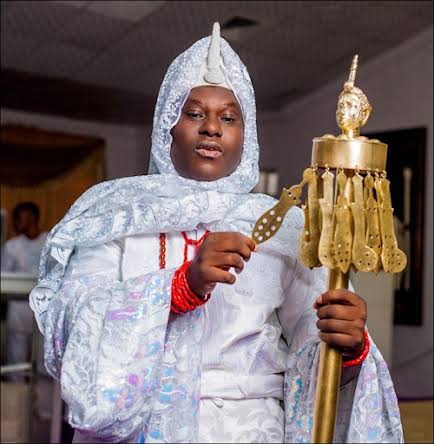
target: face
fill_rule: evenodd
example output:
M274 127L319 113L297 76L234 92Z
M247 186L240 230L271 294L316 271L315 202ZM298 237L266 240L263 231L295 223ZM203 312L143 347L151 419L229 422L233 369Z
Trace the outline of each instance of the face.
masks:
M22 210L20 211L19 211L16 218L14 222L15 229L18 235L19 234L26 233L34 227L37 223L35 215L30 211L28 210Z
M354 129L360 126L360 123L363 119L361 103L358 97L352 94L344 94L340 99L338 103L337 114L337 120L340 127L344 127L350 129Z
M241 160L243 147L244 127L241 109L233 93L225 88L208 86L203 86L192 90L183 108L179 121L171 132L173 139L171 150L171 158L176 170L182 177L202 181L213 181L230 175L238 166Z

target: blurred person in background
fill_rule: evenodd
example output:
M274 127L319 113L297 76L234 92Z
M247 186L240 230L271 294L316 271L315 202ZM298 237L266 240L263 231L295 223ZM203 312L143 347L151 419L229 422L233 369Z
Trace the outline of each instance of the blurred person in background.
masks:
M1 222L0 229L0 239L1 245L2 247L6 240L7 224L7 212L5 208L1 208L0 211L0 224Z
M4 243L1 253L1 272L9 272L28 273L37 277L40 255L48 233L41 231L39 224L39 216L40 212L38 206L32 202L22 202L15 207L12 214L12 221L17 235ZM33 314L26 300L11 300L8 307L7 324L7 357L9 365L28 361L31 345Z

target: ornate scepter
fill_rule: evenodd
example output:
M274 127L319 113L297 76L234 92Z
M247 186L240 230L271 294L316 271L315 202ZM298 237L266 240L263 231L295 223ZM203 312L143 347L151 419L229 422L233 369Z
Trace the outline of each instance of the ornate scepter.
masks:
M302 188L307 184L307 197L303 208L305 216L304 226L300 241L300 258L304 265L309 268L325 266L329 269L329 289L348 288L350 266L359 271L377 273L381 269L388 273L399 273L406 267L406 255L398 247L393 224L393 212L390 190L390 183L386 176L387 145L378 140L360 136L360 128L366 124L372 109L366 95L354 85L358 64L357 54L353 59L348 79L338 99L336 118L342 133L337 137L329 134L313 139L311 167L305 170L300 183L288 189L284 188L278 203L259 218L253 229L252 238L258 244L264 242L277 233L289 208L301 203ZM332 443L334 433L342 359L341 353L321 341L319 374L317 384L312 443Z

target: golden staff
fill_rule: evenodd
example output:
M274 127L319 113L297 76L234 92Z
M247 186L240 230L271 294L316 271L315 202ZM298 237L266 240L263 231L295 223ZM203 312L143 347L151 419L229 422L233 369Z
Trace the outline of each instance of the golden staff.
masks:
M328 289L348 288L350 266L356 271L379 273L380 268L389 273L399 273L406 267L406 255L398 247L393 224L393 211L390 192L390 183L386 177L387 145L378 140L360 136L360 128L365 125L372 110L370 103L362 90L354 86L358 65L358 54L353 59L349 76L338 99L336 118L342 132L338 137L328 134L313 139L311 166L304 171L302 181L288 189L284 188L278 203L259 218L253 229L252 238L258 244L264 242L276 234L290 208L301 203L302 188L307 184L307 197L303 207L305 220L300 242L300 258L304 265L309 268L325 266L329 269ZM330 443L333 439L336 417L342 358L341 353L324 342L321 342L319 372L317 384L312 443Z

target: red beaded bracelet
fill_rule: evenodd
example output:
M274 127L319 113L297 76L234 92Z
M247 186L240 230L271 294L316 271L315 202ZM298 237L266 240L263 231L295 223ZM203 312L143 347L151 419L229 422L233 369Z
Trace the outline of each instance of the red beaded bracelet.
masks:
M358 366L364 361L368 354L370 349L370 343L368 331L365 328L364 335L365 344L363 350L359 357L349 360L345 361L344 359L342 362L342 366L343 368L352 367Z
M178 269L175 272L172 282L171 288L172 292L171 311L178 314L194 310L198 307L206 303L210 297L210 293L204 297L199 296L191 290L186 278L186 273L191 261L187 261Z

